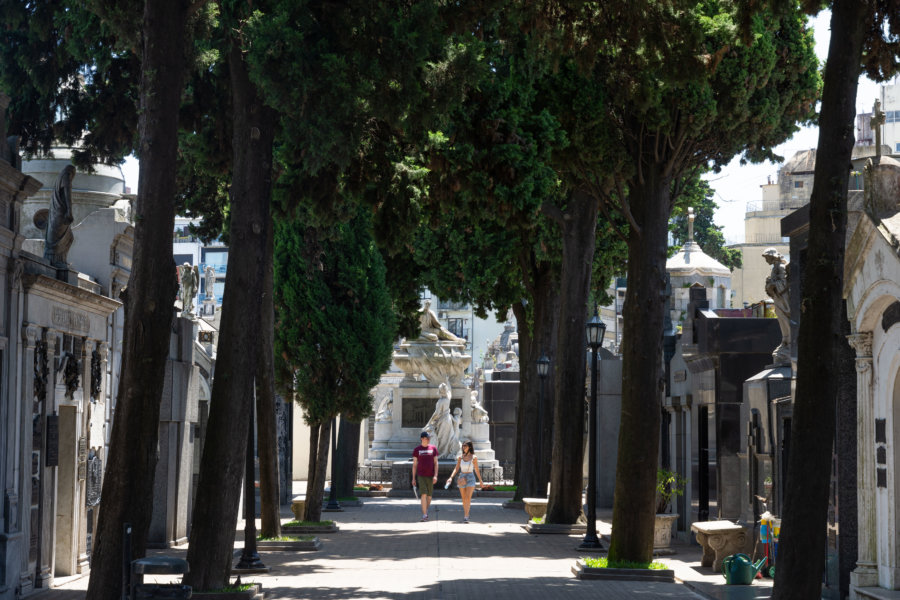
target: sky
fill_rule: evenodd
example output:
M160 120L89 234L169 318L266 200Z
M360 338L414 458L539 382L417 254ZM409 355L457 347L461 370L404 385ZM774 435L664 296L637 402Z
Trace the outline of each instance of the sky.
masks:
M744 216L748 202L761 200L762 194L760 186L766 184L769 176L774 184L779 165L770 163L740 166L740 159L736 158L719 173L709 173L706 177L715 193L714 199L718 206L714 218L715 223L723 227L723 234L727 244L744 242ZM818 127L803 127L789 140L775 149L777 154L787 160L797 152L815 148L818 142ZM830 11L824 11L811 21L815 39L817 57L823 63L827 53L830 36ZM879 89L879 85L864 76L860 78L856 101L857 113L870 112Z
M748 202L760 200L762 194L760 186L767 183L769 177L774 183L779 165L770 163L740 166L740 158L736 158L718 173L709 173L706 177L715 193L714 199L718 206L714 219L716 224L722 226L726 244L744 242L744 216ZM776 154L787 160L797 152L817 147L818 127L803 127L789 140L776 148ZM821 63L825 61L830 37L830 11L824 11L810 21L814 32L817 54ZM880 86L864 76L860 78L857 96L857 112L870 112ZM132 193L137 193L138 177L138 161L133 157L129 157L122 166L126 182Z

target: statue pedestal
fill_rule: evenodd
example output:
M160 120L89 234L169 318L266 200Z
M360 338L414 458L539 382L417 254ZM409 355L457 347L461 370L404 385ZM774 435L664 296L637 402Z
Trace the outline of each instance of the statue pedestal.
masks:
M471 391L461 382L465 369L471 362L471 356L463 353L465 349L463 343L444 341L429 342L422 339L403 343L394 355L394 362L405 372L405 377L392 391L392 409L379 414L374 429L374 434L365 465L371 467L392 468L395 485L410 487L411 455L414 448L420 444L420 435L434 413L439 396L438 386L443 382L450 382L450 414L461 408L459 442L471 441L487 482L499 479L502 473L489 440L489 424L480 421L485 413L475 414L471 404ZM445 479L455 464L455 460L445 456L439 463L449 462L450 466Z

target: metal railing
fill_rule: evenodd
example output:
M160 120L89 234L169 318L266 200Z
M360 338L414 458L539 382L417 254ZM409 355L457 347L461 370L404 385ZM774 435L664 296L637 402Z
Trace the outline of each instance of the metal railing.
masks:
M390 484L392 480L392 466L372 466L360 465L357 470L356 484L361 485L367 485L378 484L383 485Z
M789 210L794 210L802 207L809 203L809 197L802 198L768 201L752 201L747 203L746 208L746 212L770 211Z

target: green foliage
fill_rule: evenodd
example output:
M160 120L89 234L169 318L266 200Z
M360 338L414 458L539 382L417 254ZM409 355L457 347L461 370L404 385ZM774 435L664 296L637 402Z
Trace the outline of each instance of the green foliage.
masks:
M371 409L370 392L390 364L395 325L385 281L384 264L369 232L370 220L364 210L349 222L325 229L303 228L298 222L283 220L276 225L275 250L276 361L281 363L280 373L292 375L294 389L309 424L319 424L340 413L354 422L365 417Z
M0 30L0 87L11 97L9 134L20 136L21 148L27 156L49 151L52 146L78 144L72 160L80 167L87 167L96 162L116 164L132 151L136 140L137 114L137 94L140 77L139 60L131 50L133 41L120 37L106 22L75 0L52 0L37 2L11 0L0 3L0 20L4 25Z
M656 561L648 562L624 561L609 561L607 557L582 557L581 560L588 568L612 568L635 569L643 569L662 570L670 568L666 564Z
M334 525L334 521L330 520L320 521L301 521L293 520L282 524L282 527L312 527L310 526L321 527L330 526Z
M678 251L688 238L688 208L693 208L695 217L693 230L694 240L705 253L732 270L741 267L741 254L739 250L726 247L724 237L721 232L723 227L714 224L714 213L717 206L713 198L713 191L706 180L703 180L697 172L692 172L678 182L677 197L668 229L672 235L673 243L669 251L669 257Z
M657 483L656 487L657 497L657 506L656 510L657 514L662 514L668 512L673 497L683 495L688 480L676 472L660 468L657 472Z

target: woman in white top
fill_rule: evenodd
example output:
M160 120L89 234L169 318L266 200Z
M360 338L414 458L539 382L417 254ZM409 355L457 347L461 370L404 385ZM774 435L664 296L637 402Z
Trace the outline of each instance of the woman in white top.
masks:
M474 492L476 476L481 487L484 485L481 477L477 459L474 454L474 449L471 441L467 441L462 444L462 454L458 459L454 469L447 481L448 486L458 471L460 475L457 481L462 500L464 515L463 522L468 524L471 501Z

